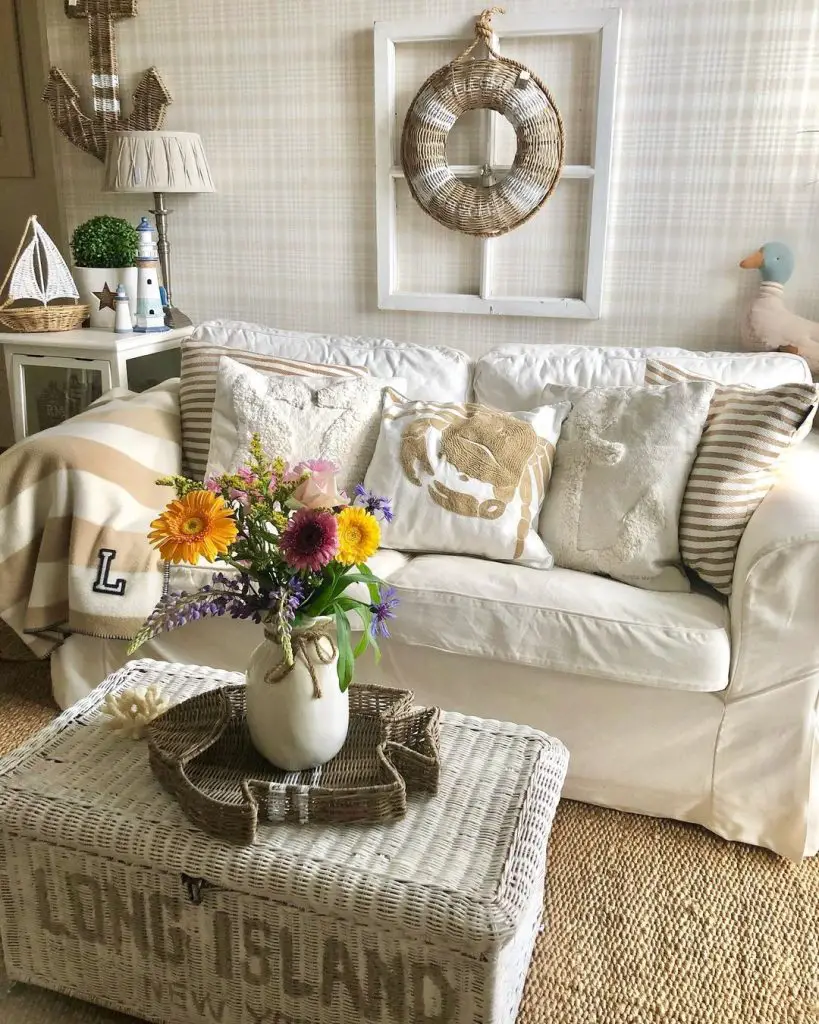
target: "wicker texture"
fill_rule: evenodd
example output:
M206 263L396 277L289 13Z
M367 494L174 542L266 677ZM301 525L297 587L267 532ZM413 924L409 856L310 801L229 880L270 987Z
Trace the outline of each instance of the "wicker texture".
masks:
M90 307L84 304L64 303L44 306L10 307L0 310L0 325L7 330L17 332L43 332L66 331L77 329L90 314Z
M141 661L131 663L0 764L0 904L6 967L10 977L67 992L156 1021L245 1024L276 1018L330 1024L443 1022L513 1024L540 919L546 867L546 843L568 763L561 743L532 729L447 713L441 716L441 778L439 795L411 800L405 818L385 826L259 826L264 841L248 849L219 843L191 825L147 769L145 745L121 740L101 725L103 694L156 682L171 702L241 680L235 673Z
M409 106L402 131L401 158L409 189L420 206L437 221L447 227L473 236L492 237L502 235L526 222L542 207L557 185L563 161L564 131L561 116L547 87L525 65L497 54L491 47L491 14L502 9L485 10L476 23L476 40L459 57L430 75ZM471 109L494 109L510 120L517 137L517 149L511 169L501 180L489 185L475 185L457 178L448 165L446 150L447 136L460 116ZM488 58L472 59L472 51L479 42L486 44Z
M438 751L440 709L434 708L412 711L412 692L375 686L353 685L349 690L350 726L346 743L338 755L322 767L290 774L271 766L253 747L246 721L245 686L227 686L198 695L172 708L148 727L150 766L164 788L176 798L190 820L213 836L232 843L247 844L257 841L257 822L306 824L320 822L385 822L405 816L408 792L437 792L440 770Z
M87 19L88 26L90 66L93 98L93 115L87 115L81 110L79 93L63 70L58 67L51 67L42 98L48 104L55 126L71 143L101 161L105 160L109 133L114 130L152 131L161 128L171 98L156 68L150 68L142 77L132 97L132 111L128 118L121 118L115 24L118 20L137 16L137 0L64 0L65 16L74 19Z

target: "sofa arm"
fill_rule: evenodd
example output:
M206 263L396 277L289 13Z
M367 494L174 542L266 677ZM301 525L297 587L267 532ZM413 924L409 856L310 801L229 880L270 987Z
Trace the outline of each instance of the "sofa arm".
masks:
M819 436L814 432L787 453L777 482L753 515L739 545L730 604L732 642L731 699L819 676Z

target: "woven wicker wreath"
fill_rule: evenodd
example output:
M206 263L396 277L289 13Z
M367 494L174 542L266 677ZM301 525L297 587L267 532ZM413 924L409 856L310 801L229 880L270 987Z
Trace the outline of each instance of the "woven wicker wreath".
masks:
M409 106L403 128L401 147L402 166L412 195L424 211L444 226L470 235L486 237L500 236L524 223L538 211L555 189L563 162L564 134L562 119L549 90L530 69L515 61L498 55L491 47L491 15L502 12L501 7L484 11L475 23L476 39L459 57L430 75ZM514 126L518 148L510 171L501 181L486 185L475 185L458 179L447 164L446 145L449 132L463 112L480 108L497 110ZM471 51L483 41L490 56L480 59L470 58Z

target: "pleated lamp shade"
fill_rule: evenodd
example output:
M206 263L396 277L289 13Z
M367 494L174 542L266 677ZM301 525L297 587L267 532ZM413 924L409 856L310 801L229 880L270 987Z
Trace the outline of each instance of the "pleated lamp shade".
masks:
M168 131L112 131L108 136L104 191L144 193L155 192L180 193L209 193L215 190L200 136L196 133Z

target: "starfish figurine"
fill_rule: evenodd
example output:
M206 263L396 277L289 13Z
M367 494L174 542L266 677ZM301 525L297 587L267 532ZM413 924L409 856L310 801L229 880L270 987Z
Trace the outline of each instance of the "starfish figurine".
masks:
M114 301L116 297L116 291L112 291L105 281L103 287L100 291L94 291L93 293L99 300L99 310L108 309L115 310L115 306Z

